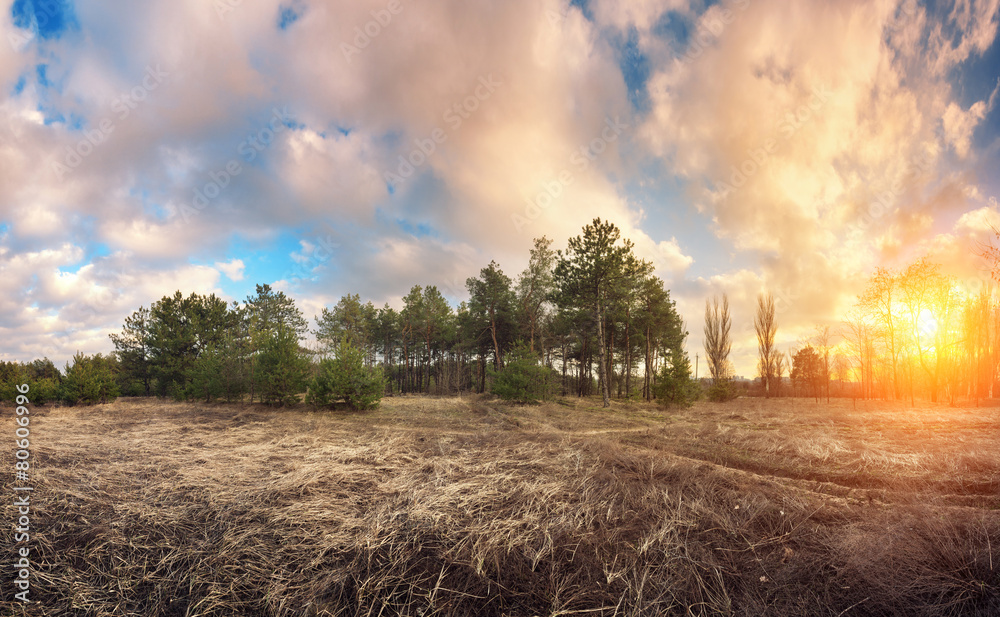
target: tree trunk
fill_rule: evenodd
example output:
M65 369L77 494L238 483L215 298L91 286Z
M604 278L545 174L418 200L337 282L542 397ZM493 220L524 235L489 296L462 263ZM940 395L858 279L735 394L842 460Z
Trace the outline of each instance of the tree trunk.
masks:
M252 405L254 398L254 368L255 362L251 356L250 367L250 380L249 378L250 384L250 402Z
M603 317L601 309L601 304L599 292L596 307L597 311L595 316L598 324L599 368L599 373L601 380L601 391L603 398L603 407L607 408L610 407L610 394L608 381L606 377L606 368L604 330Z
M631 382L631 357L630 334L630 329L629 314L627 309L626 314L625 345L625 397L629 398L631 394L630 388Z
M609 394L610 392L610 386L613 384L616 390L616 398L621 398L621 386L620 381L615 378L614 366L615 360L614 356L615 350L615 337L616 331L612 324L608 324L611 328L610 333L609 340L606 352L606 357L608 360L608 368L607 377L609 385Z
M427 331L426 343L427 353L427 359L425 367L426 387L426 392L430 395L430 370L432 361L431 340L430 328Z
M492 341L493 341L496 367L498 370L502 370L503 367L500 354L500 351L496 335L496 324L491 313L491 326L490 326Z
M644 388L643 392L645 400L649 401L652 400L650 388L650 375L652 359L650 353L650 328L647 324L646 332L645 353L645 365Z
M410 360L409 347L406 340L404 331L403 344L403 364L402 387L402 394L408 393L410 389L409 378L409 364Z
M562 380L561 395L565 397L567 392L566 387L566 365L567 361L566 356L566 345L564 340L562 347Z

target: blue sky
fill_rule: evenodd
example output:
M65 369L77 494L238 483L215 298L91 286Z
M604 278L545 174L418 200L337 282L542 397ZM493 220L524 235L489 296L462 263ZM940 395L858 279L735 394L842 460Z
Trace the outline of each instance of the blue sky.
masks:
M1 358L23 360L47 356L62 364L76 351L111 351L109 338L130 312L178 289L242 300L263 282L292 294L310 319L348 293L396 306L412 285L437 285L454 304L466 298L464 280L494 259L513 277L525 267L532 239L546 234L559 249L596 216L612 220L658 270L688 323L690 353L700 353L704 300L727 292L733 304L736 372L751 374L755 349L749 330L756 293L767 290L779 297L779 344L787 349L805 342L818 325L836 325L876 266L898 267L927 254L971 290L983 282L983 266L970 249L996 225L1000 147L998 1L933 2L891 1L795 2L791 0L445 1L428 6L403 0L172 3L158 0L129 4L19 0L2 5L0 167Z

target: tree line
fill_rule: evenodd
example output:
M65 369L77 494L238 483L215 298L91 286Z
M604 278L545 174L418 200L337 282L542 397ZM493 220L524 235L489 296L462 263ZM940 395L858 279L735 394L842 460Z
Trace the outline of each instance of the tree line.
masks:
M129 314L120 332L110 336L115 352L106 356L78 356L66 370L96 362L107 369L93 379L105 384L100 396L62 397L68 402L92 402L119 395L257 402L275 404L295 402L307 390L325 393L320 399L330 400L326 387L316 381L318 375L332 376L333 365L323 366L323 359L351 358L365 370L352 373L378 384L382 394L491 392L498 381L508 390L530 373L541 395L600 395L607 407L613 397L688 403L694 394L684 342L688 333L662 280L654 275L652 263L635 257L632 244L613 223L596 219L558 251L547 237L534 239L526 270L512 278L493 260L465 283L470 298L453 308L435 285L414 285L402 299L400 310L363 301L357 294L348 294L314 318L315 345L305 347L310 325L292 298L266 285L257 285L255 293L242 302L227 302L213 295L175 293ZM514 387L520 400L525 386Z
M652 264L636 257L631 244L612 223L596 219L559 251L547 237L535 238L526 269L511 279L494 260L465 282L469 299L452 308L435 285L414 285L402 299L402 308L378 307L350 293L315 317L315 345L304 346L311 327L292 298L263 284L243 302L227 302L213 295L175 293L129 314L120 332L112 335L113 354L76 355L62 373L47 359L28 363L0 362L0 393L5 399L16 383L29 382L36 402L95 403L126 395L284 404L306 399L323 405L341 399L364 408L383 395L419 393L442 394L494 392L512 400L529 401L554 395L600 396L607 407L613 397L689 404L703 392L691 377L691 362L683 345L688 333L662 280L652 274ZM848 396L864 398L949 400L994 398L1000 375L1000 295L989 285L968 294L937 265L922 258L900 270L877 268L847 316L837 327L823 326L784 353L778 349L775 300L768 292L759 294L753 321L758 351L755 383L745 393L767 396ZM740 393L733 383L731 317L727 296L706 301L704 335L710 400L728 400Z

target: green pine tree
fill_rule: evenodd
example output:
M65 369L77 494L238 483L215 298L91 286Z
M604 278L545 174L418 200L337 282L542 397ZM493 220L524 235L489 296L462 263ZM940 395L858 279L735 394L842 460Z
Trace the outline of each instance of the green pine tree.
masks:
M520 342L508 354L508 361L501 371L490 370L489 373L493 379L492 393L504 400L523 404L536 403L551 398L552 388L552 371L548 367L541 365L537 354L531 351L530 345Z
M364 410L373 409L378 406L385 389L385 380L381 368L365 366L363 350L353 346L345 336L336 348L334 357L321 361L318 372L310 384L306 402L320 406L331 406L341 400L350 410Z
M669 350L668 361L660 371L654 389L655 396L662 404L689 407L700 397L700 386L692 377L691 365L689 357L679 345Z

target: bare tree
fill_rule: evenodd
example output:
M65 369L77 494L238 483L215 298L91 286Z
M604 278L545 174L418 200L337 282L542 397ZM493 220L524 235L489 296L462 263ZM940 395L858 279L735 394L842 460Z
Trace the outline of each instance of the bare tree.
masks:
M857 373L861 398L866 399L870 397L872 388L872 365L874 352L873 337L874 339L873 328L867 315L859 309L854 309L842 323L842 334L848 343L848 348L852 353L857 365Z
M731 376L728 358L731 350L731 337L730 333L731 325L728 298L724 293L721 311L717 297L713 297L712 306L706 301L705 325L704 330L706 356L714 383L726 382Z
M887 359L890 364L889 377L891 381L894 398L900 398L898 369L901 344L897 325L899 308L897 306L896 295L899 290L899 276L896 272L882 268L878 268L875 274L869 282L869 286L859 298L861 308L877 319L881 326L880 331L883 336L889 355Z
M932 402L937 402L937 396L939 367L937 366L942 354L936 353L939 342L936 337L938 318L946 308L941 306L947 301L952 283L939 272L940 265L928 262L925 256L909 266L902 275L901 283L902 299L908 311L910 334L916 351L919 364L927 378Z
M783 376L786 369L785 358L784 354L778 350L774 350L774 392L775 396L780 396L782 388Z
M774 383L776 368L776 363L780 355L775 348L776 325L775 320L775 306L773 298L770 293L760 293L757 299L757 309L754 324L758 345L759 358L758 365L758 373L761 378L766 397L770 398L775 387Z
M817 333L814 339L818 350L822 353L823 365L823 373L822 378L825 383L827 403L830 403L830 378L829 355L831 347L832 334L829 326L816 326Z
M847 381L849 377L851 366L850 362L847 357L843 352L839 351L834 355L833 366L833 373L836 377L839 385L837 390L840 392L840 396L844 397L844 385Z
M783 368L789 373L791 387L792 397L795 397L797 393L795 387L795 381L792 377L792 372L794 364L794 357L799 350L793 347L787 351L781 356L783 360Z
M964 308L962 319L962 338L964 345L966 388L967 395L970 399L974 398L978 407L979 399L989 395L988 385L993 373L989 368L990 325L992 290L986 287L970 298Z

